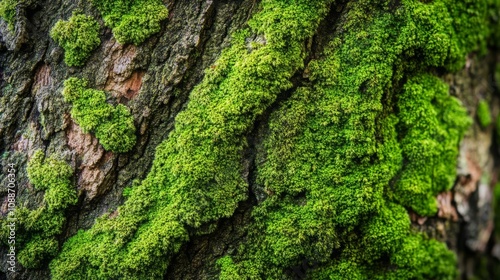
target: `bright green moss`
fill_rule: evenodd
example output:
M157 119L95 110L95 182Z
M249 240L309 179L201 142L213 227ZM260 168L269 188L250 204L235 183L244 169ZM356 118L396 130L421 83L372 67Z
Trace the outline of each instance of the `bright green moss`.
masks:
M100 11L107 26L111 28L117 41L123 44L128 43L132 43L137 45L141 43L153 34L159 32L161 27L160 22L164 20L168 17L168 11L161 0L114 0L110 1L106 0L90 0Z
M480 125L484 128L488 127L492 122L491 112L490 111L488 103L484 100L480 100L478 104L477 109L477 117Z
M20 2L19 0L0 0L0 17L4 19L8 24L10 29L13 30L14 26L14 22L16 14L16 9Z
M53 257L58 253L58 249L59 245L55 238L48 238L37 235L32 237L22 250L19 255L19 261L24 267L31 268L36 268L41 266L43 260L49 259Z
M450 189L455 180L456 159L458 155L457 146L465 131L470 124L466 111L456 99L449 96L449 90L447 85L439 79L429 75L422 75L410 79L405 85L402 92L398 97L398 106L400 123L398 129L402 138L400 142L406 163L398 176L394 190L393 199L405 206L411 208L421 215L434 215L437 210L437 203L435 196L440 192Z
M120 104L114 107L106 102L106 94L102 91L88 88L88 81L73 77L68 79L64 83L63 95L66 102L70 102L73 106L71 112L72 117L84 132L94 131L96 136L104 149L115 152L128 152L135 144L136 139L133 118L127 108Z
M129 192L127 201L118 209L119 215L112 219L105 217L100 218L91 230L82 232L66 243L60 256L52 262L51 268L53 279L80 279L86 275L94 275L95 279L123 278L128 279L157 279L163 277L170 256L179 250L180 246L189 239L189 229L195 229L202 225L231 215L241 201L246 198L248 186L242 176L242 159L243 151L247 145L245 136L252 127L255 120L276 98L279 93L291 87L290 77L302 66L305 56L303 41L312 36L322 17L326 14L329 1L294 1L293 5L272 1L263 1L262 10L250 24L252 31L264 36L267 42L249 51L245 39L250 34L248 30L237 33L233 40L232 47L225 51L211 70L207 72L204 81L192 91L187 108L177 116L174 130L166 141L158 146L151 172L144 181ZM287 21L278 21L283 15L287 15ZM294 26L294 32L289 31Z
M345 32L334 38L321 59L312 61L309 66L312 85L297 89L271 117L268 136L264 142L265 150L258 162L257 182L270 196L252 212L255 222L249 225L249 241L229 260L225 257L220 276L228 274L242 277L220 279L279 279L286 269L298 265L304 259L320 263L322 267L309 273L310 279L453 279L457 273L454 255L444 245L411 232L406 206L424 214L433 214L436 208L434 195L449 188L454 178L458 145L470 121L457 99L449 96L447 86L437 78L425 73L429 67L447 67L451 70L463 63L462 50L451 52L452 45L471 51L480 47L464 44L475 39L456 32L449 2L436 0L429 3L409 0L394 8L385 1L360 1L347 3ZM460 12L472 21L486 23L487 14L463 8ZM488 28L474 25L474 32ZM383 267L392 267L394 271L384 271ZM441 40L447 41L441 47L437 46ZM404 82L403 89L397 87Z
M49 207L41 207L34 210L30 210L26 208L22 208L19 211L19 216L27 231L36 232L43 232L47 236L51 236L55 235L60 234L66 218L57 211L47 211ZM76 203L75 201L70 204Z
M402 279L447 279L451 280L456 279L457 275L456 262L456 257L452 252L447 249L446 245L435 240L429 239L420 234L412 234L405 238L401 246L391 257L391 263L398 269L379 272L374 271L374 274L380 274L379 279L389 279L393 280Z
M221 268L222 272L220 276L221 279L240 279L242 278L240 274L238 272L236 266L235 267L233 260L228 256L226 256L221 258L217 261L217 266L218 264Z
M411 231L406 206L425 214L435 212L434 195L449 187L460 139L469 121L456 100L448 95L447 87L439 79L428 74L429 68L459 69L469 52L481 49L489 30L488 14L483 8L485 2L437 0L426 3L417 0L389 1L360 0L346 4L342 30L326 49L322 58L312 60L307 69L310 76L271 116L268 135L264 142L265 153L258 154L257 182L270 196L253 210L254 222L248 226L248 241L231 257L227 255L218 261L221 279L282 279L286 269L300 263L304 259L316 262L321 266L309 274L312 279L453 279L456 273L455 256L442 244ZM174 130L157 149L152 169L144 181L127 192L127 200L118 210L119 215L113 218L102 216L90 230L80 232L66 242L61 253L50 265L53 279L154 279L163 277L169 260L199 227L231 215L248 191L241 164L247 135L259 115L274 102L278 94L293 87L289 79L303 66L305 56L304 41L313 35L321 19L327 14L331 1L280 1L264 0L260 11L249 23L250 29L236 34L230 46L191 94L187 108L177 116ZM265 38L260 42L247 42L252 32ZM428 159L441 174L433 175L434 169L421 164ZM110 4L105 8L111 11L117 7ZM419 118L412 117L412 113L423 115ZM93 117L87 121L92 128ZM422 148L421 143L432 144ZM425 115L420 106L428 111Z
M49 210L59 210L67 208L68 206L76 203L76 195L71 186L71 178L73 171L69 165L52 157L45 159L44 153L38 150L33 156L27 168L28 175L31 183L35 186L36 189L45 191L45 195L44 199L48 206Z
M16 242L15 246L18 253L19 262L26 268L37 268L41 266L57 254L59 250L59 245L56 238L57 235L61 234L65 221L64 211L71 205L76 204L77 200L76 192L71 182L73 171L69 165L64 162L57 159L53 156L46 158L42 151L37 151L30 160L27 167L28 177L36 190L45 192L43 203L38 209L32 210L25 207L16 208L15 217L17 219L16 228ZM7 220L2 220L2 235L4 237ZM5 242L8 238L2 238Z
M344 279L365 280L377 279L384 280L417 279L421 280L432 279L444 279L452 280L456 279L457 271L455 266L456 258L454 254L448 250L444 244L427 238L421 234L413 233L403 239L399 248L390 257L390 261L393 267L388 267L381 263L367 264L361 263L353 259L345 258L339 261L334 261L327 265L308 274L308 279L329 279L342 280Z
M99 25L95 19L91 16L85 16L87 15L73 13L73 14L68 21L59 20L51 30L50 35L65 51L65 56L64 60L67 65L72 66L82 66L92 51L99 46L100 42L99 33Z

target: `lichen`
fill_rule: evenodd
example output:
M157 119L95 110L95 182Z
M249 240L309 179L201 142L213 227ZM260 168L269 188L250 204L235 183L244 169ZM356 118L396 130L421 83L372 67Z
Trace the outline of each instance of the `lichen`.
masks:
M100 43L99 32L99 25L95 19L91 16L87 16L82 14L74 13L67 21L59 20L50 31L50 35L65 51L65 55L64 60L67 65L72 66L82 66L93 50L98 47Z
M136 130L133 122L133 118L128 109L124 105L120 104L114 107L106 102L106 96L104 91L88 88L88 80L73 77L68 79L64 83L64 88L62 93L66 102L72 103L71 115L74 120L82 129L85 133L93 131L101 144L106 150L116 152L127 152L135 145L136 137L135 132Z
M70 206L76 204L77 200L76 190L73 186L71 179L73 174L72 168L66 163L53 156L46 158L42 151L36 151L29 162L27 168L28 178L37 191L44 191L44 198L40 207L36 209L32 210L22 206L16 209L14 217L17 218L15 246L18 253L18 257L20 264L27 268L38 268L58 254L59 248L58 235L62 232L65 221L65 210ZM5 230L8 219L2 220L2 237L6 234ZM5 242L8 238L2 238Z
M161 27L160 23L168 17L168 10L160 0L91 0L92 4L100 11L104 20L105 24L111 28L115 37L118 42L123 44L127 43L140 44L153 34L159 32Z
M492 122L491 112L490 111L488 103L484 100L480 100L478 104L477 109L477 116L480 126L484 128L488 127Z

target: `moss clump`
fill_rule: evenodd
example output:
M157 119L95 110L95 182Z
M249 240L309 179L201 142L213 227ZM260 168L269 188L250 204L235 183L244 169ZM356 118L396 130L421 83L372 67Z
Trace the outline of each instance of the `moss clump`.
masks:
M71 182L73 171L69 165L64 162L57 159L53 156L45 158L43 151L36 151L28 164L27 170L29 179L34 186L36 190L45 192L43 203L40 208L33 210L23 207L16 209L15 217L17 218L16 231L16 242L15 246L18 251L19 262L26 268L38 268L57 254L59 250L59 244L56 238L62 231L65 221L64 211L71 205L76 204L77 200L76 192ZM2 220L2 229L6 228L7 220ZM7 240L7 238L2 238L2 240Z
M219 265L222 269L221 268L222 271L219 277L221 279L240 279L242 278L238 271L238 270L234 264L233 260L229 256L225 256L217 260L217 265Z
M57 210L66 209L68 206L76 203L76 194L74 190L71 186L71 178L73 171L69 165L52 157L45 159L43 152L37 151L33 156L27 167L28 177L37 190L41 190L45 191L45 195L44 199L47 204L48 210Z
M204 224L232 215L239 202L246 198L248 186L242 176L242 154L247 145L245 136L252 127L255 120L276 98L279 93L291 87L290 77L302 66L306 53L302 43L314 34L321 18L326 14L329 1L293 1L293 4L268 0L262 2L262 11L249 23L251 29L236 34L231 47L224 52L212 69L208 71L202 83L192 91L187 108L177 116L175 130L170 134L168 139L157 147L154 163L151 171L142 183L132 189L125 204L118 209L119 215L112 219L103 216L89 231L80 232L66 243L61 254L51 264L52 278L57 279L80 279L93 274L96 279L123 278L128 279L157 279L162 277L168 265L168 258L178 251L181 245L189 239L190 229L197 228ZM264 44L258 44L249 52L245 40L251 31L263 35L268 41ZM158 258L165 260L158 264Z
M435 240L430 240L421 234L414 233L403 239L400 248L390 256L390 261L393 266L392 268L385 267L380 263L370 264L366 265L347 258L337 262L334 262L310 273L308 279L330 279L334 280L351 279L374 279L387 280L414 279L447 279L451 280L456 279L456 267L452 264L456 262L454 254L447 249L446 245ZM440 261L440 265L435 263Z
M463 1L435 0L427 4L416 0L390 1L359 0L346 3L342 29L326 49L322 58L313 60L309 65L310 80L296 90L272 115L264 152L258 156L257 183L268 191L268 198L254 209L247 242L231 257L227 256L219 260L222 279L282 279L285 269L298 264L305 258L321 265L312 273L311 279L339 278L346 279L380 278L453 279L456 273L455 257L445 245L410 231L410 221L404 203L428 213L436 210L428 202L436 191L449 188L447 183L453 172L449 167L456 160L448 149L456 149L468 121L464 112L439 79L426 74L435 67L456 69L463 65L465 54L482 48L483 41L489 33L488 12L484 1ZM117 217L102 216L89 231L81 231L66 242L61 253L50 265L53 279L81 279L91 275L96 279L153 279L163 277L169 260L199 227L231 215L248 191L241 162L247 135L259 115L275 101L278 94L293 87L289 79L302 66L306 54L304 41L313 35L321 19L327 14L331 1L281 1L263 0L261 10L249 23L250 29L237 33L231 45L191 94L187 108L177 116L175 129L157 149L152 169L144 181L127 192L127 201L119 208ZM422 158L414 158L415 141L434 143L424 155L424 159L440 151L448 154L436 158L432 165L447 173L437 178L432 169L421 166ZM411 102L417 102L432 112L422 120L430 130L426 132L410 114L419 110ZM246 40L252 32L265 37L262 43L247 44ZM406 192L404 182L413 182L422 195ZM408 177L403 183L399 174L418 172L424 179ZM398 198L398 194L414 198Z
M406 163L398 176L394 189L393 198L401 204L412 209L421 215L434 215L437 210L437 202L435 197L438 193L451 188L455 180L456 159L458 155L457 145L470 122L465 110L457 100L449 96L449 87L437 78L427 75L411 78L405 85L402 93L398 96L399 100L398 105L400 123L398 129L402 138L401 147Z
M484 128L488 127L492 122L491 114L488 103L484 100L480 100L478 104L477 109L477 116L480 126Z
M459 16L484 25L471 25L461 22L459 26L469 26L471 34L456 32L452 5L464 5L436 0L429 3L418 1L403 1L396 7L385 1L363 1L349 2L346 7L344 31L334 38L321 59L310 61L310 84L300 88L271 116L268 135L264 141L264 150L257 162L257 182L270 196L253 211L254 222L248 226L249 239L229 261L226 256L221 264L221 275L238 275L242 277L220 279L280 279L286 269L300 264L303 259L320 264L320 268L308 272L311 279L454 279L456 272L456 258L444 245L412 232L405 205L425 214L433 214L436 209L434 199L437 192L451 187L459 142L470 121L460 103L449 95L447 86L440 80L426 73L430 67L446 67L453 70L465 60L461 54L480 48L480 42L471 47L463 42L475 41L476 32L487 32L487 14L485 10L461 9ZM459 46L459 52L449 47L440 48L427 44L432 38L446 40L448 46Z
M0 17L4 19L8 24L9 28L12 30L14 27L16 13L16 9L20 2L19 0L1 0L0 3Z
M92 0L91 2L99 9L107 26L111 27L117 41L123 44L126 43L140 44L150 36L155 33L159 32L161 27L160 22L168 17L168 10L160 0Z
M73 77L66 80L64 83L63 95L66 102L70 102L73 106L71 112L72 117L75 121L82 129L86 133L92 131L94 132L99 141L106 150L116 152L127 152L134 146L136 139L133 118L128 110L125 106L120 104L114 107L106 102L106 94L102 91L88 88L88 81Z
M92 51L99 46L100 42L99 33L99 25L93 17L80 14L74 13L68 20L69 21L59 20L50 31L50 35L65 51L65 55L64 60L67 65L72 66L82 66Z

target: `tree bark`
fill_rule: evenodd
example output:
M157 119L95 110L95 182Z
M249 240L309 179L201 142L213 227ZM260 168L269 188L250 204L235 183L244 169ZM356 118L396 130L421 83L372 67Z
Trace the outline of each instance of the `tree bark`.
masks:
M16 170L18 203L34 209L43 202L43 192L37 192L29 182L26 170L27 163L35 151L40 149L47 154L58 154L75 170L73 182L78 192L78 203L66 211L67 220L63 232L58 238L60 246L80 229L89 229L98 217L106 213L112 213L124 202L123 189L132 185L134 180L143 180L151 168L156 147L168 137L174 126L175 116L187 106L190 92L203 78L205 69L209 68L230 44L231 34L244 27L251 16L259 10L259 0L215 0L163 1L169 11L169 19L162 23L161 31L137 46L117 43L110 29L105 27L99 12L87 1L62 0L50 1L26 1L17 9L15 29L10 31L6 22L0 20L0 87L2 91L0 105L0 147L2 171L0 178L1 214L7 216L7 164L14 164ZM458 255L461 279L494 279L500 275L500 235L495 234L495 219L494 190L498 175L498 132L493 124L485 128L478 124L476 112L480 100L487 100L493 117L499 114L499 84L494 72L500 60L498 50L490 49L487 55L471 54L467 58L466 68L456 73L440 73L440 77L450 85L450 94L460 99L474 120L461 144L455 185L450 191L439 194L439 213L433 217L421 217L409 210L413 228L447 244ZM219 258L236 250L246 237L244 225L250 223L252 210L262 199L262 189L255 183L256 153L262 146L270 116L280 103L290 97L290 92L283 92L275 103L258 117L251 132L247 135L248 147L244 155L245 177L249 184L249 198L241 203L232 216L218 220L216 230L209 234L193 237L172 257L164 279L218 279L220 269L216 263ZM92 133L84 133L70 116L70 105L65 102L61 93L64 80L74 76L87 78L94 89L106 90L109 104L124 104L131 110L136 128L137 142L131 151L124 153L106 152ZM49 33L56 21L69 18L75 8L97 19L101 26L100 44L83 67L69 67L63 62L64 52L50 37ZM334 33L334 26L342 26L345 1L332 5L330 13L321 23L314 37L307 43L309 50L308 60L319 57ZM16 273L7 272L7 248L2 244L0 252L0 279L51 279L47 262L41 269L27 269L19 267ZM304 69L292 77L295 88L302 82ZM293 274L299 280L301 274Z

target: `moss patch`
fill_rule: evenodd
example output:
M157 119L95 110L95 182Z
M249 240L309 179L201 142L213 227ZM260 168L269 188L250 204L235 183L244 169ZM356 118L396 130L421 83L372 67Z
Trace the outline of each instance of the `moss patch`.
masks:
M36 190L45 192L44 199L41 207L37 209L33 210L23 207L17 208L15 214L17 219L16 228L16 247L20 264L27 268L37 268L58 254L59 249L59 244L56 237L61 233L66 219L64 212L70 205L76 204L77 200L77 196L76 191L71 181L73 171L69 165L53 156L45 158L43 151L36 151L28 165L27 169L29 180L34 186ZM8 232L6 231L8 220L2 220L2 240L6 241Z
M71 178L73 171L69 165L62 161L58 160L53 156L46 159L42 151L37 151L33 156L28 165L27 170L30 181L35 187L36 189L45 191L45 195L44 199L49 210L57 210L66 209L68 206L76 203L76 194L71 185Z
M83 65L85 61L93 50L98 47L100 43L99 32L99 25L93 17L80 14L73 14L68 21L59 20L51 30L50 35L65 51L65 55L64 60L67 65L72 66L79 66Z
M406 207L412 208L417 214L431 216L437 212L437 203L435 197L438 193L451 188L455 180L456 161L458 154L457 145L462 137L465 130L471 123L465 110L457 100L448 96L449 88L445 83L438 79L429 75L411 78L405 85L403 90L399 97L398 107L399 111L398 115L400 122L398 129L402 138L400 143L406 163L399 174L398 179L394 187L393 199Z
M487 101L483 100L481 100L478 104L477 111L477 115L479 123L481 126L481 127L485 128L489 126L492 122L492 119L490 110Z
M20 2L19 0L1 0L0 3L0 17L2 18L8 23L9 29L13 30L14 28L15 19L16 13L16 9Z
M90 0L102 14L105 24L111 28L117 41L122 44L127 43L140 44L150 36L155 33L159 32L161 27L160 22L168 17L168 11L161 0L114 0L110 1L106 0Z
M433 215L436 211L435 194L452 187L459 142L471 121L457 99L449 95L447 86L438 78L426 73L433 67L445 67L453 71L463 65L466 52L482 49L483 43L477 34L489 34L488 13L484 2L472 7L468 4L436 0L426 4L419 1L403 1L396 7L385 1L357 1L347 3L343 33L334 38L321 59L312 61L309 66L311 85L300 88L271 116L269 137L264 141L265 151L258 160L257 182L270 196L252 212L255 222L249 225L249 239L230 260L226 256L221 263L221 276L240 275L220 279L279 279L287 268L299 265L304 259L320 264L320 268L308 272L309 279L454 279L457 273L455 256L443 244L411 231L406 206L424 215ZM470 24L462 19L478 23Z
M134 146L136 139L133 118L128 110L125 106L120 104L114 107L106 102L106 96L104 91L88 88L88 81L73 77L68 79L64 83L63 95L66 102L70 102L73 106L71 112L71 116L84 132L88 132L93 131L101 144L106 150L116 152L127 152Z
M202 83L192 91L187 108L177 116L175 129L166 141L157 147L153 168L145 180L131 191L125 204L118 209L119 215L112 219L104 217L98 220L92 229L80 232L66 243L60 256L52 262L51 268L53 279L78 279L88 275L95 275L96 279L122 278L133 279L161 279L168 264L167 259L179 250L180 246L189 239L190 229L197 228L201 225L225 217L231 216L240 201L245 200L247 193L247 184L242 176L242 153L247 144L245 135L252 127L255 120L276 98L279 93L291 87L290 77L302 66L305 55L303 42L314 34L321 18L326 14L329 1L305 1L294 1L294 5L278 1L263 1L261 11L249 24L252 29L240 32L233 38L232 47L225 51L217 62L207 73ZM250 35L250 31L263 35L267 43L256 44L249 52L245 39ZM159 258L166 261L158 262Z
M453 279L456 274L455 256L443 244L411 231L406 206L424 214L433 214L436 209L433 199L436 193L449 188L459 142L470 121L457 100L449 96L446 84L427 72L437 67L455 71L463 66L465 55L472 51L482 51L490 33L488 1L462 1L436 0L429 3L414 0L392 1L362 1L348 2L342 22L342 30L326 49L322 58L313 60L308 66L309 79L271 116L265 150L257 161L257 183L269 193L267 199L254 209L247 242L233 256L220 259L221 279L281 279L286 269L306 259L321 265L310 274L311 279L355 279L376 278ZM169 260L199 227L232 215L239 202L247 197L248 187L243 177L242 156L247 145L246 137L258 116L275 101L278 94L293 87L289 79L303 66L306 51L304 41L314 35L320 20L327 14L331 1L281 1L263 0L260 11L249 23L250 29L236 33L231 46L209 70L201 84L194 89L186 109L177 116L174 131L157 148L152 170L144 181L127 192L127 201L120 207L116 217L102 216L90 230L80 232L66 242L61 253L50 265L53 279L81 279L91 275L95 279L157 279L163 277ZM106 107L95 106L97 118L106 114ZM254 33L265 39L247 44ZM84 123L93 124L95 118L89 116ZM423 163L432 158L432 168ZM439 169L440 175L433 174L435 168Z

